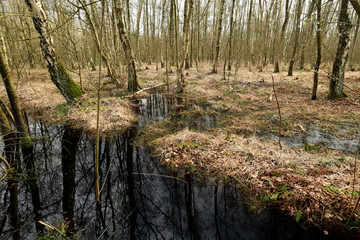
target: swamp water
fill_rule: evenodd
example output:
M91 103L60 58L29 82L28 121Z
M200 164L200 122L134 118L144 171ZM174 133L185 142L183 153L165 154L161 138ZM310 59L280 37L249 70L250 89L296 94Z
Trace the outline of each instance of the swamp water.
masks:
M95 142L84 133L60 125L48 126L39 121L29 120L31 134L36 138L36 154L41 201L41 207L45 222L55 226L66 216L73 219L75 228L78 233L78 239L271 239L323 239L322 234L305 232L292 218L282 216L269 210L255 216L243 203L241 194L235 186L208 180L199 182L194 175L187 175L182 180L159 166L157 160L151 157L148 147L132 145L133 141L140 128L154 120L161 121L168 117L172 108L176 104L176 100L164 97L159 94L152 94L149 98L139 100L139 126L126 132L110 138L101 139L100 170L101 204L95 204L94 174ZM28 190L21 181L19 187L19 211L22 228L21 233L22 239L36 239L35 226L32 214L31 196ZM196 121L195 127L211 126L215 123L209 116ZM0 239L11 239L11 231L8 221L3 227ZM3 203L5 189L2 189L0 208L4 214Z

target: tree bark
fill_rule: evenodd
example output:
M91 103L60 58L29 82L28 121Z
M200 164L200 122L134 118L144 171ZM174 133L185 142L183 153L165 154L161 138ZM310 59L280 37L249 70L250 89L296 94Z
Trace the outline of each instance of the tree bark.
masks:
M139 84L138 84L136 68L136 63L135 59L127 33L126 28L124 22L124 20L122 0L116 0L115 3L115 11L117 15L118 23L118 27L120 38L127 61L128 71L128 91L138 91L140 88Z
M286 0L285 11L285 19L282 27L281 34L277 47L275 58L275 66L274 73L279 73L280 71L279 64L279 60L282 49L283 42L285 35L286 30L289 19L290 8L291 4L288 3L291 1L287 0Z
M61 149L62 171L63 175L63 211L63 220L67 223L66 228L66 236L70 238L75 234L75 221L74 217L75 197L75 172L76 152L78 143L80 139L81 131L72 129L68 126L66 126L62 139L61 144L62 148Z
M337 51L335 59L333 66L332 75L330 79L329 95L328 96L329 99L333 99L343 97L347 97L343 89L344 85L343 86L344 80L345 68L348 56L351 31L352 26L350 20L348 13L348 8L349 0L341 0L341 5L340 10L338 27L339 33L339 39Z
M217 28L216 39L216 43L214 61L213 66L212 73L217 73L217 67L219 58L220 50L220 44L222 28L223 14L224 10L225 0L221 0L220 4L220 8L218 16Z
M360 17L360 5L358 1L359 0L350 0L350 1L358 16Z
M140 24L142 12L142 8L143 0L139 0L138 3L137 21L136 22L136 40L135 38L136 46L136 53L139 64L140 64L140 31ZM115 1L117 0L113 0Z
M180 82L180 78L183 78L183 70L185 66L188 52L190 36L190 24L193 12L193 6L194 0L186 0L185 7L188 3L188 10L184 24L184 42L183 57L177 72L178 76L177 77L177 92L180 93L184 91Z
M252 44L250 44L250 40L251 24L252 14L253 4L253 0L251 0L250 3L248 18L247 24L246 43L246 55L245 64L246 66L249 65L249 69L251 72L251 64L252 48Z
M116 75L112 66L111 65L111 61L110 56L106 54L102 48L100 43L101 41L99 37L99 35L96 29L96 22L92 19L87 7L86 4L84 4L83 0L77 0L81 3L81 8L85 11L85 15L90 27L91 31L93 35L96 47L101 56L101 57L105 64L107 68L108 73L111 80L119 86L121 86L121 83L117 80ZM94 6L93 4L92 7Z
M300 25L300 20L302 12L302 1L304 0L298 0L298 3L296 13L295 29L294 40L294 45L292 53L288 71L288 76L293 76L293 67L295 62L295 58L299 41ZM318 30L319 32L319 29Z
M349 59L349 67L350 71L355 71L355 68L353 66L353 58L355 50L356 42L359 30L360 18L360 16L358 16L357 19L356 28L355 26L354 36L352 40L351 49Z
M312 95L312 100L316 100L317 98L318 79L318 75L321 62L321 38L321 21L322 23L321 14L321 0L317 0L317 31L316 35L317 45L317 58L314 73L314 79Z
M9 68L4 56L3 50L1 46L0 48L0 72L4 82L5 88L7 93L11 108L12 114L14 118L17 131L17 136L19 140L28 177L26 181L30 188L33 206L33 210L36 228L39 235L43 235L42 234L44 230L44 226L38 222L42 220L41 205L40 196L40 192L39 188L37 184L37 178L35 166L34 151L34 145L32 140L30 137L19 102L17 94L11 77Z
M57 57L56 54L51 37L49 34L49 28L47 23L47 19L44 11L42 8L40 0L24 0L29 9L32 16L33 22L36 29L40 36L40 45L44 59L45 59L47 67L53 82L57 87L68 103L72 103L76 101L84 92L82 91L80 86L76 83L74 81L68 73L63 64Z
M232 55L232 48L233 34L234 16L235 0L232 0L232 4L230 16L230 28L228 47L229 45L228 54L228 66L227 68L230 72L232 65L231 66Z
M306 19L303 25L302 37L301 48L300 58L299 69L302 70L304 69L305 61L305 52L308 44L309 37L312 33L313 30L312 27L313 24L310 22L311 18L315 3L318 0L312 0L309 6Z
M4 152L5 158L10 166L11 170L16 173L18 169L18 163L15 157L15 147L16 133L12 130L10 122L6 113L0 107L0 131L3 135L4 148ZM10 193L10 199L9 212L8 212L10 219L10 223L13 228L12 232L13 240L20 240L20 224L18 212L18 181L14 178L10 176L8 180L8 189Z

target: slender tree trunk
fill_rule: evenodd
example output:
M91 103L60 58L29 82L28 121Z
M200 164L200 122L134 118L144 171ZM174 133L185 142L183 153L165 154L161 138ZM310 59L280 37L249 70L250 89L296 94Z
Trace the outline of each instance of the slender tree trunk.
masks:
M247 24L246 47L247 47L246 52L246 57L245 64L246 66L249 65L249 69L251 72L251 63L252 47L250 43L250 39L251 25L252 14L253 4L253 0L251 0L250 3L248 18Z
M36 229L39 235L43 235L42 234L44 230L44 226L38 222L42 220L40 193L39 188L37 184L37 177L35 165L34 154L34 145L32 140L28 132L19 102L17 94L11 77L9 68L4 56L3 50L1 46L0 48L0 72L3 80L10 104L13 117L15 121L15 125L18 133L18 137L20 144L28 176L28 178L26 181L30 188L32 198L34 218L35 220Z
M349 59L349 67L350 71L355 71L354 67L353 66L353 57L355 50L356 42L358 34L360 22L360 16L358 16L357 19L357 24L356 24L354 36L352 41L350 54Z
M350 1L358 16L360 17L360 4L358 0L350 0Z
M309 36L311 35L312 31L312 26L313 24L309 21L311 21L312 11L313 13L315 2L318 0L311 0L307 13L307 15L304 25L303 23L302 40L301 45L300 58L299 69L302 70L304 69L305 61L305 52L308 44Z
M130 0L126 0L127 20L127 30L128 34L131 34L131 17L130 4Z
M217 0L214 0L213 16L212 27L212 34L213 36L211 46L210 58L213 63L214 61L214 49L216 48L215 44L216 38L216 12Z
M220 44L222 28L223 14L224 10L225 0L221 0L220 4L220 8L218 16L217 30L216 39L216 43L214 61L213 66L212 73L217 73L217 70L220 51Z
M136 51L137 59L139 64L141 63L140 44L140 25L142 10L143 0L139 0L138 3L137 21L136 24L136 40L135 38L136 44Z
M29 9L33 19L34 25L40 36L40 46L49 72L52 80L66 100L67 102L71 103L76 101L83 93L80 86L73 80L66 70L62 62L57 58L54 46L53 45L52 40L49 34L49 28L47 23L47 19L44 11L42 8L40 0L24 0Z
M143 20L144 20L143 26L144 28L145 43L146 49L145 48L146 54L146 60L148 65L152 64L151 63L150 45L150 39L149 41L150 36L149 23L149 7L148 0L145 0L145 15Z
M190 24L193 12L193 6L194 0L185 0L189 2L185 3L185 5L186 7L188 3L188 10L187 10L187 6L185 10L188 11L186 14L186 18L184 24L184 44L183 57L180 65L177 72L178 76L177 77L177 92L180 93L184 91L180 82L180 78L183 79L183 70L185 66L188 52L190 37Z
M0 131L2 134L4 145L4 154L6 159L15 173L18 171L18 163L15 157L15 147L16 133L12 130L10 122L6 114L0 106ZM13 229L12 232L13 240L20 240L20 224L18 212L18 181L13 177L8 178L8 189L10 193L10 200L9 211L8 213L10 217L10 223ZM0 98L1 104L4 104Z
M317 31L316 35L317 45L317 58L314 73L314 81L312 95L312 100L316 100L317 98L318 79L318 75L321 62L321 21L322 23L321 14L321 4L322 4L321 0L317 0Z
M235 0L232 0L232 4L230 16L230 29L228 47L229 47L228 52L228 70L231 71L231 67L232 67L231 63L232 57L232 48L233 34L234 16Z
M344 85L343 86L344 80L345 68L348 56L349 46L351 31L351 24L348 13L348 8L349 0L341 0L341 4L339 18L339 23L338 27L339 31L339 39L337 51L335 59L333 66L332 75L330 81L329 93L328 98L333 99L343 97L347 97L343 89Z
M110 56L105 53L103 48L101 48L101 44L100 43L101 39L99 39L99 35L96 28L96 22L94 22L86 5L83 0L78 0L80 3L85 13L86 18L89 24L91 31L93 35L96 47L101 56L101 57L105 64L107 68L108 73L111 80L119 86L121 85L119 81L117 80L116 75L112 66L111 65L112 60L111 62Z
M161 68L163 68L165 67L164 62L164 37L165 33L164 26L165 16L166 0L163 0L162 7L161 25L160 30L160 62Z
M291 3L290 5L290 0L286 0L285 11L285 19L282 27L281 34L280 38L277 44L277 48L275 58L275 66L274 73L280 73L279 62L280 55L282 51L283 40L284 40L286 30L289 19Z
M185 24L187 17L189 4L188 1L185 0L184 5L184 16L183 33L184 38L185 40L186 24ZM187 52L185 58L185 63L184 67L185 69L189 69L190 66L189 61L189 57Z
M75 174L76 152L78 143L80 139L81 133L79 130L75 130L67 126L64 132L61 143L62 144L61 153L63 180L63 217L66 224L66 233L67 237L71 238L75 233L75 221L74 217L75 197Z
M295 62L295 58L298 46L299 41L300 25L300 20L302 12L302 4L303 0L298 0L298 3L296 13L295 29L294 40L294 44L293 51L292 53L288 71L288 76L292 76L293 74L293 67Z
M140 89L137 78L136 66L136 62L126 30L124 22L124 20L122 0L116 0L115 3L115 11L117 15L118 22L118 26L120 38L125 54L125 58L127 59L128 71L128 91L136 91Z

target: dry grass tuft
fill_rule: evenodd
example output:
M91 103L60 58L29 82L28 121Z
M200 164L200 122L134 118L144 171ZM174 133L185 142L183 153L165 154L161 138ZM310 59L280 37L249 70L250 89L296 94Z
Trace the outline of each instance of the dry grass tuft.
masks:
M174 134L165 136L152 142L156 154L162 157L162 163L173 168L188 169L195 169L199 172L224 177L229 180L235 181L240 184L252 199L252 206L258 208L271 204L279 205L282 210L295 217L301 211L304 216L303 222L312 225L336 222L344 222L348 217L354 206L352 191L354 157L335 151L328 150L307 152L303 149L284 147L281 151L275 141L265 140L260 140L254 137L244 137L221 131L210 133L203 133L191 131L186 129ZM256 202L253 197L257 195ZM359 173L355 176L359 179Z

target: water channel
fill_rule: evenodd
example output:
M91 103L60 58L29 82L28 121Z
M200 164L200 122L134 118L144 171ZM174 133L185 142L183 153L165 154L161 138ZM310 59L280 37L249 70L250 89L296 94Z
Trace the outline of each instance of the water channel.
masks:
M95 204L94 175L95 141L86 134L62 125L50 126L29 117L30 130L36 141L36 154L42 211L45 222L55 226L65 217L73 219L72 223L78 233L77 239L255 239L325 239L324 235L315 231L304 231L292 218L283 216L271 210L264 211L261 215L256 215L244 204L241 193L236 186L210 180L200 181L192 174L178 179L175 173L170 173L158 165L157 159L153 158L147 147L132 144L139 130L152 121L162 121L168 117L177 100L173 98L167 98L158 93L154 93L148 98L138 100L140 120L137 127L109 138L102 138L100 144L101 148L100 161L100 182L102 183L101 204ZM19 213L21 221L21 239L37 239L32 212L31 196L27 187L20 181L19 188ZM194 128L214 126L214 120L208 116L195 121ZM0 239L11 239L11 228L9 223L4 223ZM0 209L4 212L4 191L2 191Z

